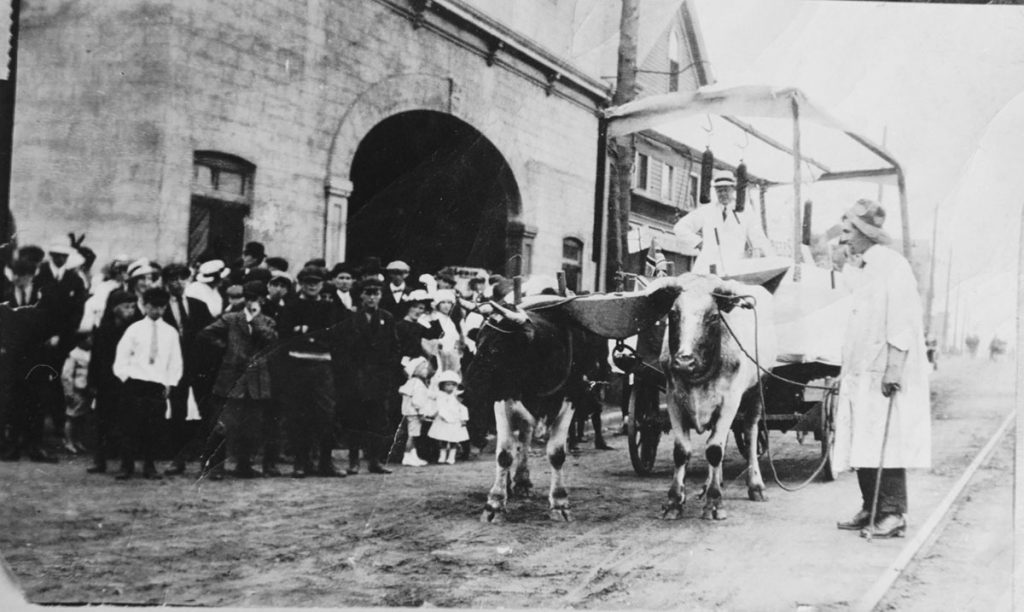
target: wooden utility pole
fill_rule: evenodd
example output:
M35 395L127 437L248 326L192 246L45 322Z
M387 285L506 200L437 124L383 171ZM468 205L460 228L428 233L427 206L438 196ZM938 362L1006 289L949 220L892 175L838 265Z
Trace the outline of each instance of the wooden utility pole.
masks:
M627 254L627 239L631 202L631 181L635 150L632 134L611 138L609 144L611 160L608 203L609 209L607 235L606 287L613 290L617 285L617 274L623 270L623 262ZM635 98L637 69L639 0L622 0L616 86L612 101L614 107L624 104Z
M13 233L12 220L10 209L10 190L12 159L14 118L18 53L19 28L21 0L9 0L11 23L9 34L9 44L6 50L8 71L7 80L0 80L0 244L7 243Z

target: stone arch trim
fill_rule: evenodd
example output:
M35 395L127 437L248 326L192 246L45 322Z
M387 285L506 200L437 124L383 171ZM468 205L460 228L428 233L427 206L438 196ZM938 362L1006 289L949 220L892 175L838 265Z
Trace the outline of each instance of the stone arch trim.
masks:
M429 74L403 74L390 76L375 83L360 94L344 113L332 137L327 164L327 181L347 180L356 149L367 131L391 115L412 110L432 110L458 116L454 111L453 99L455 91L454 78Z
M503 157L511 170L520 198L522 193L518 177L524 166L514 151L504 150L482 127L485 123L472 115L473 104L463 101L464 93L453 77L423 73L411 73L390 76L376 82L361 93L344 112L332 137L328 153L325 183L326 189L339 188L342 192L351 190L350 171L358 146L368 131L388 117L403 112L417 110L432 110L450 115L466 123L484 135ZM522 213L522 202L515 202L517 210L509 212L516 216Z

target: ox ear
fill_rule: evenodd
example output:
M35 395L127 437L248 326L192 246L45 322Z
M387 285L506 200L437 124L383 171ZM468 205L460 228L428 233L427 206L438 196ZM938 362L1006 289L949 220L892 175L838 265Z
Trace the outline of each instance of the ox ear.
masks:
M749 285L760 285L773 295L791 266L791 262L787 258L777 257L743 259L735 264L731 274L721 276L722 280L730 280Z
M568 317L584 329L603 337L615 339L624 339L652 326L668 313L683 289L674 278L665 278L657 281L644 290L637 291L587 295L563 302L556 307Z
M723 280L714 288L713 295L718 309L726 313L730 312L736 306L749 309L756 307L756 298L751 295L751 287L732 280Z

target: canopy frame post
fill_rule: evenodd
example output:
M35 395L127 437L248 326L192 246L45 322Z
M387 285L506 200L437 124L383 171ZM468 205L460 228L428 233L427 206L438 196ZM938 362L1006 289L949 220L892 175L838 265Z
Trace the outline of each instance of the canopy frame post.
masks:
M802 197L801 190L802 186L801 167L802 162L800 125L799 120L800 112L799 103L795 95L791 95L791 102L793 121L793 151L794 173L793 179L794 195L793 240L793 260L794 264L793 277L794 282L799 282L801 278L800 271L801 256L800 241L802 230L802 215L801 207Z

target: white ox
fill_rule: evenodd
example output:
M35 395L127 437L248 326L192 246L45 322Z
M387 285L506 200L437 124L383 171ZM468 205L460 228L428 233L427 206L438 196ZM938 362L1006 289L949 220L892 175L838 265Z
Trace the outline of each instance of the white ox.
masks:
M759 469L756 445L761 402L757 387L762 372L737 344L736 338L751 356L756 355L763 367L770 370L777 356L771 295L764 287L723 280L713 276L688 273L678 277L658 279L649 290L668 289L679 291L669 315L669 323L661 354L661 364L667 380L669 412L673 433L675 470L664 513L665 518L680 519L686 498L684 483L687 464L692 452L690 431L710 432L705 453L709 466L702 519L723 519L726 515L722 505L722 461L727 436L743 402L742 418L749 443L747 476L748 496L752 501L764 501L764 483Z

